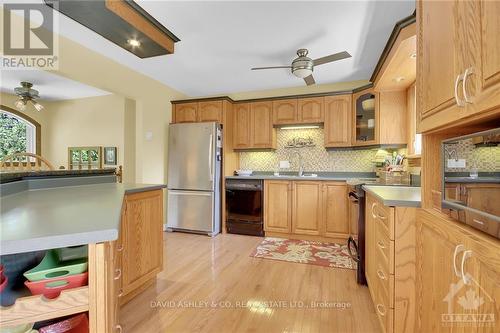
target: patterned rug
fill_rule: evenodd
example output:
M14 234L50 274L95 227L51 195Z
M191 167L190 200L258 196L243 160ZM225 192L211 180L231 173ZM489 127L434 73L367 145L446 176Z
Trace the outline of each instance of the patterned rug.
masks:
M326 243L311 241L287 239L266 237L253 252L250 256L254 257L261 258L316 265L326 267L333 267L349 269L356 269L356 262L348 255L347 245L334 243Z

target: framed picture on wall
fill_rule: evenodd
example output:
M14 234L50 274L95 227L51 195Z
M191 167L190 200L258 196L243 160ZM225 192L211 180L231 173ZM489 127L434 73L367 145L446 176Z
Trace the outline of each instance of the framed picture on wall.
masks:
M117 147L104 147L104 164L107 165L116 165L117 163Z

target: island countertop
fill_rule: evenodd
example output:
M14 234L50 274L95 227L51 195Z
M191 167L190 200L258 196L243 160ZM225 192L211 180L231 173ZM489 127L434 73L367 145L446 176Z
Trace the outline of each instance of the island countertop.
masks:
M421 207L421 187L395 186L385 186L367 185L363 185L363 189L369 193L373 195L382 202L385 206L406 207Z
M165 188L167 185L141 184L131 183L133 184L102 183L88 185L53 187L38 189L27 189L8 195L2 196L1 200L0 239L0 254L2 255L86 244L117 240L124 194L148 191Z

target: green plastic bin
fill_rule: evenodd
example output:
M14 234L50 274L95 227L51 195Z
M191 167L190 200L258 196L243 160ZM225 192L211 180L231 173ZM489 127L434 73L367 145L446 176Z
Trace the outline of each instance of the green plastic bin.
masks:
M48 250L45 256L39 265L28 271L23 274L29 281L40 281L40 280L79 274L86 272L88 267L87 258L83 258L65 261L59 261L57 253L55 250Z
M87 258L88 256L88 246L86 245L83 245L79 246L75 246L55 249L59 261L64 261L78 259Z

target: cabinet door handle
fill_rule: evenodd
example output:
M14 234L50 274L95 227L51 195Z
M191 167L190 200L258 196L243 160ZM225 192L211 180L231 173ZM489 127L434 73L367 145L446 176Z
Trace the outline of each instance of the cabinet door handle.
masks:
M382 280L386 280L386 277L384 273L379 269L378 268L377 273L378 277Z
M122 252L124 248L123 245L119 245L121 246L117 247L117 252Z
M460 81L463 81L463 74L459 74L456 79L454 89L454 94L455 100L457 105L461 107L465 106L465 103L461 100L459 99L458 94L458 86Z
M123 330L121 325L117 324L115 327L116 332L121 333Z
M462 277L457 268L456 259L457 256L459 252L461 252L465 250L465 248L463 244L460 244L455 247L453 258L453 265L454 271L456 276L460 278L461 277Z
M123 295L123 289L121 288L120 287L117 297L122 297Z
M122 273L121 269L116 269L115 271L115 275L114 280L119 280L122 274Z
M377 311L381 316L385 316L386 315L386 311L385 306L381 304L377 304L376 307Z
M470 280L469 274L465 273L465 265L467 258L468 258L473 255L471 250L465 250L463 254L461 264L461 270L462 278L465 285L469 284Z
M462 86L463 94L465 102L468 103L472 104L472 102L467 93L466 89L466 85L467 79L469 75L474 73L474 71L473 67L470 67L466 69L463 75Z

